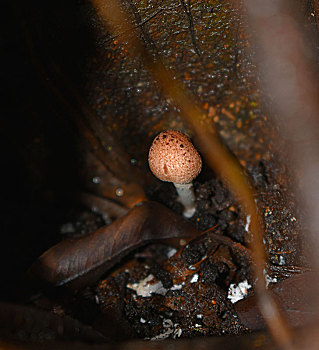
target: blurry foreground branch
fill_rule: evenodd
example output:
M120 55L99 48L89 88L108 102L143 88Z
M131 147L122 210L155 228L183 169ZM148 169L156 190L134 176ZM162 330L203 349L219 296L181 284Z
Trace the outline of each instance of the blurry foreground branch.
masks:
M257 63L263 78L264 88L272 100L274 112L273 119L280 128L281 135L283 136L293 164L296 168L300 181L297 191L299 204L304 210L306 223L310 230L307 242L312 249L311 253L312 265L319 276L319 151L319 95L318 76L313 53L309 45L309 33L306 33L302 23L303 19L298 16L297 10L299 5L297 1L285 0L272 1L254 0L245 0L250 24L250 31L254 33L257 51ZM312 284L314 306L318 312L319 308L318 293L316 288ZM318 2L314 1L315 13L318 8ZM319 281L317 276L313 283Z

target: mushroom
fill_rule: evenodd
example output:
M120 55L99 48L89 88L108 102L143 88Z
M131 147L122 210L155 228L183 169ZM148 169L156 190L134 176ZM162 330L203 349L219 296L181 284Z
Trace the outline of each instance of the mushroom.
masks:
M149 151L148 159L150 168L153 174L162 181L172 182L176 189L179 197L179 201L183 204L185 208L183 214L185 217L189 218L193 216L195 212L195 198L192 181L199 173L201 171L202 161L200 156L186 135L176 130L167 130L169 131L162 132L155 138Z

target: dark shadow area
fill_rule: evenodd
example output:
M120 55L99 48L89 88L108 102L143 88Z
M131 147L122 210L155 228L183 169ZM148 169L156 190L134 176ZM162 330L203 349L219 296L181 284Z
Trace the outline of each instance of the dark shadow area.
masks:
M3 176L1 190L1 264L1 284L0 299L16 300L22 297L18 283L25 270L42 252L59 240L59 228L75 205L75 196L79 185L78 142L69 122L67 112L50 91L50 83L55 84L63 95L63 89L46 68L53 62L58 66L61 72L78 86L83 86L86 58L90 51L89 31L85 25L81 13L81 6L75 1L65 3L33 1L29 2L14 1L4 3L5 8L2 13L4 29L1 42L2 50L2 63L1 76L2 86L1 167Z

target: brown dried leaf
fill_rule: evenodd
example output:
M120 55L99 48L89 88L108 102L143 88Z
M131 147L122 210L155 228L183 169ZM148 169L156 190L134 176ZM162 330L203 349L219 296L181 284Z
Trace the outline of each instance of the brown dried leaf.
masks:
M27 277L37 283L39 282L55 286L67 285L74 289L78 289L94 282L111 268L124 256L133 250L153 240L161 240L174 237L191 237L198 234L197 229L189 222L160 204L153 202L145 202L140 205L133 208L128 214L112 223L112 224L86 236L64 240L51 248L38 258L38 259L31 267L27 273Z

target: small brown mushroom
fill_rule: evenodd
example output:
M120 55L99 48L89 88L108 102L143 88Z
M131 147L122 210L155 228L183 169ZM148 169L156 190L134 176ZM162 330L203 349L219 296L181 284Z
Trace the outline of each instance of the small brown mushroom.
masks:
M200 156L186 135L176 130L169 130L159 134L154 140L152 146L150 147L148 160L151 171L156 177L163 181L173 182L179 196L179 201L184 205L185 209L183 215L189 218L195 213L195 197L193 189L192 180L198 175L201 170L202 165L202 161Z

